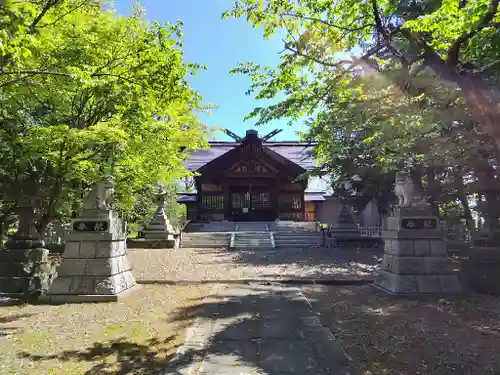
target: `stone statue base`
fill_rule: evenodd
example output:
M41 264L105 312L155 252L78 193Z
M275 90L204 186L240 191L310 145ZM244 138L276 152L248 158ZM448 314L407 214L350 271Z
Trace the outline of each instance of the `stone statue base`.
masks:
M21 243L19 240L16 248L7 248L0 251L0 293L7 296L25 298L38 297L49 289L55 277L57 277L56 269L59 260L57 256L51 256L48 249L41 247L29 248L30 242L25 242L26 248L20 247ZM33 241L38 243L41 241Z
M58 270L58 275L49 291L42 299L52 303L99 302L117 301L121 297L133 290L136 284L126 252L126 235L123 223L111 210L92 209L83 211L73 222L73 231L67 236L65 249L62 263Z
M430 294L453 293L461 291L461 285L457 273L453 270L451 262L448 257L443 233L440 227L438 218L432 216L430 210L426 207L410 207L408 208L395 208L391 216L387 218L388 229L381 234L384 240L384 257L381 265L375 276L374 285L388 292L396 294Z

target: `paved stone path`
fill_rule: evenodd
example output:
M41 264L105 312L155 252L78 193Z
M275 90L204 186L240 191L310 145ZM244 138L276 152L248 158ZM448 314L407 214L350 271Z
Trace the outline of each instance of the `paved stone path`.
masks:
M306 299L297 288L274 285L224 285L218 286L212 295L206 298L197 311L193 312L198 317L195 323L188 331L185 344L178 352L176 357L162 375L283 375L287 374L316 375L334 374L339 375L357 374L352 365L329 331L322 326Z

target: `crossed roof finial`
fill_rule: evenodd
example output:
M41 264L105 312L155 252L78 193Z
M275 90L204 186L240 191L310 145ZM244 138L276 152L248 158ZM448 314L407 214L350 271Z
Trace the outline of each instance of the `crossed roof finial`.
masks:
M259 138L262 142L264 142L268 140L274 136L282 131L282 129L276 129L261 138ZM244 138L242 138L231 131L227 129L223 129L225 133L232 138L237 142L242 142ZM246 138L250 136L254 136L258 138L258 133L256 130L248 130L247 129L245 138Z

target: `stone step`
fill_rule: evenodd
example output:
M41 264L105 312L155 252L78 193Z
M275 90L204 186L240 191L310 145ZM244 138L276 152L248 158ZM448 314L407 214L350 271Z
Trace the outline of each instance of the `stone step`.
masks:
M239 239L235 239L234 243L235 242L270 242L270 240L269 238L265 239L267 238L247 238L241 239L241 238Z
M183 233L181 240L181 248L213 248L228 247L230 242L230 233L222 233L218 232L208 233L210 232L204 233L196 232L198 233Z
M269 232L257 231L259 232L235 232L234 237L233 248L272 248L272 245Z
M269 233L264 234L266 235L256 234L245 234L235 233L235 238L270 238L270 237Z
M294 234L292 233L284 235L285 234L274 233L274 237L277 238L322 238L322 235L315 234L311 235L307 234Z
M184 238L180 241L185 242L197 242L201 243L210 242L227 242L231 239L227 238L215 239L198 239Z
M197 239L213 239L226 238L230 238L231 236L229 233L228 234L222 235L221 234L217 235L212 235L214 234L208 235L193 235L189 234L189 235L184 234L183 233L182 238Z
M192 240L188 238L189 239L183 239L182 242L184 243L188 242L205 243L224 243L229 242L229 238L225 239L215 240Z
M321 246L321 243L295 243L285 244L277 243L276 242L275 247L279 249L290 248L305 248L316 247Z
M322 240L322 238L314 238L316 237L308 238L276 238L275 236L275 242L289 243L298 242L321 242Z
M200 238L206 239L223 238L228 238L230 237L230 233L226 234L219 234L211 233L207 234L203 233L199 233L193 234L194 233L190 233L188 234L184 234L183 233L182 238L191 238L195 239Z
M229 240L227 241L182 241L181 244L197 244L222 245L227 245L229 244Z
M274 238L287 240L304 239L308 239L323 238L323 236L314 235L316 236L297 234L292 234L285 236L278 234L274 233Z

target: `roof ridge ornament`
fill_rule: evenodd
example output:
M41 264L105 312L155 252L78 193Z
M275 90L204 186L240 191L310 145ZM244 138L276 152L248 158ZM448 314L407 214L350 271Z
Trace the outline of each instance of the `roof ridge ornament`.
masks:
M241 137L237 135L228 129L224 129L224 132L230 137L236 141L242 143L245 139L252 138L256 138L262 142L262 143L265 142L279 133L284 129L276 129L272 131L266 135L261 138L258 137L258 133L256 130L250 129L246 131L246 134L244 138Z
M224 132L229 136L235 140L237 142L241 142L242 140L243 139L228 129L224 129Z

